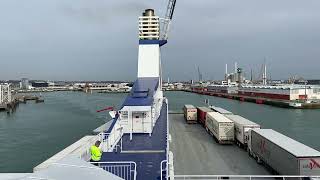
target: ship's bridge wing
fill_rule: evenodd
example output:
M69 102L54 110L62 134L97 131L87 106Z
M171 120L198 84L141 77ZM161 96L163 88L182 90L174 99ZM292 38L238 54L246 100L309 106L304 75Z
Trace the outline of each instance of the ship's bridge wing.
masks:
M127 106L151 106L153 102L153 96L159 85L159 79L157 76L156 78L152 77L146 77L142 78L139 78L135 81L130 93L125 100L122 106L122 107Z

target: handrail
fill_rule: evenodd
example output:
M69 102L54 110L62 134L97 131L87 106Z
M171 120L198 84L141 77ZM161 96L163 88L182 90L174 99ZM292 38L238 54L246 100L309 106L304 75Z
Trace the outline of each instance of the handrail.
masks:
M118 173L122 171L121 170L119 171L118 172L116 168L121 168L126 164L128 164L130 167L130 173L134 173L133 180L136 180L137 172L137 166L136 162L132 161L116 161L114 162L89 162L92 164L96 164L97 166L98 167L103 169L120 177L117 173L116 175L117 171ZM115 171L116 172L111 172L104 168L106 168L106 167L102 165L106 165L105 164L111 165L111 169ZM115 164L118 165L113 167L112 165L113 165ZM133 169L131 169L131 165L133 165ZM121 178L123 178L122 176Z
M167 167L166 173L166 177L168 180L169 174L169 151L170 149L169 145L170 147L169 136L169 107L168 100L166 97L165 100L166 106L167 110L166 108L167 122L167 132L166 137L167 141L166 154L166 169Z
M101 140L102 146L103 148L101 149L105 152L110 152L114 150L117 146L117 145L120 140L120 148L122 152L122 139L123 133L122 128L118 123L120 122L116 122L112 129L110 133L108 133L102 132L98 134L99 138L100 142ZM112 140L114 142L108 142ZM117 126L120 126L118 129ZM109 138L113 138L114 139L109 139Z
M98 138L99 140L102 144L102 150L105 151L105 147L107 147L108 150L109 146L109 143L108 138L110 137L110 133L106 133L102 132L98 134Z
M165 167L167 168L163 169L163 163L166 163L167 166L167 161L168 160L162 160L160 164L160 180L163 180L163 171L165 170L166 171L166 175L167 175L168 169L168 167ZM167 178L167 176L165 177Z

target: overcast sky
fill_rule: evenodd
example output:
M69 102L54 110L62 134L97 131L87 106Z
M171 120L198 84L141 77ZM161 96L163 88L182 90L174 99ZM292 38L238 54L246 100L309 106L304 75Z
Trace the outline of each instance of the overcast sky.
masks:
M178 0L169 38L169 42L162 50L163 73L165 80L168 76L173 80L184 80L197 79L197 66L199 66L205 79L220 79L224 78L225 64L229 63L230 72L235 61L245 70L248 76L252 68L256 77L260 74L261 66L265 58L272 79L287 78L293 75L297 75L307 78L320 78L320 0L314 0L221 0L204 0L188 1ZM138 40L137 19L145 8L155 8L157 14L162 16L165 12L167 0L26 0L0 0L0 79L19 79L24 76L33 79L62 80L134 80L137 73Z

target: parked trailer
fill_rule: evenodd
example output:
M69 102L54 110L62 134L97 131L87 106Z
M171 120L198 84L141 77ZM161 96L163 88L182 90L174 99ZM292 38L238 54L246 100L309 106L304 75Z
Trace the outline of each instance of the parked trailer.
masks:
M253 129L249 131L250 138L251 138L248 144L249 153L255 157L258 162L263 162L273 169L273 170L282 175L306 175L311 176L320 174L320 152L309 147L286 136L271 129Z
M234 132L235 136L235 139L238 145L243 147L247 147L247 145L249 138L249 133L248 133L250 129L260 129L260 125L253 122L241 116L237 115L227 115L229 114L225 115L227 118L234 122L234 126L235 130Z
M197 114L198 122L204 126L205 126L206 116L207 118L207 112L213 112L213 110L207 107L197 107Z
M223 115L229 114L233 114L233 113L227 110L220 107L212 106L209 107L213 110L213 111L218 112L221 114L225 114Z
M183 107L184 112L184 116L188 124L189 123L197 123L197 109L192 105L184 105L184 109Z
M213 135L220 144L232 144L234 140L234 125L233 121L230 120L221 114L217 112L207 112L206 124L205 125L208 132Z

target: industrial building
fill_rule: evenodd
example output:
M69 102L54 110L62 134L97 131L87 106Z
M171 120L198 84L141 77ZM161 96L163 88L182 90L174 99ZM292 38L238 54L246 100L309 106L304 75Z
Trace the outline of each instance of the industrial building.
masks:
M31 83L32 87L37 88L44 88L49 87L49 83L44 81L35 81Z
M191 91L198 92L214 93L227 94L235 94L252 97L259 97L271 99L286 100L320 100L320 86L298 85L280 85L276 86L264 85L250 85L242 84L241 86L233 85L222 85L212 84L204 86L204 85L197 84L191 86Z
M29 79L27 78L22 78L20 84L20 89L24 89L25 90L30 89Z
M207 86L207 91L210 92L221 93L236 94L238 93L238 86L234 85L220 85L212 84Z
M10 84L4 83L6 84L0 84L0 108L4 107L9 103L12 101L12 97L11 92Z

